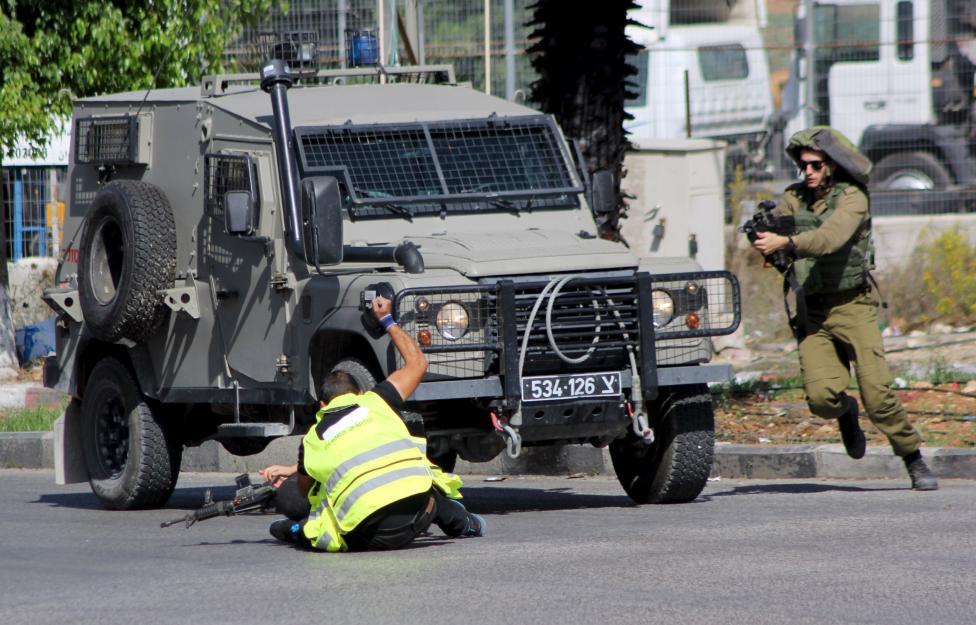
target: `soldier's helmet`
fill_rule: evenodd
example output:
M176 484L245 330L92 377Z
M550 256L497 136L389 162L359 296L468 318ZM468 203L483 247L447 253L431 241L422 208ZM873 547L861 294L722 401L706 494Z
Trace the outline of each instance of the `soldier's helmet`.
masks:
M845 135L830 126L815 126L796 133L791 137L785 150L788 156L799 164L800 158L800 150L805 149L812 149L822 151L854 180L861 185L867 184L873 166L871 161L863 154L857 148Z

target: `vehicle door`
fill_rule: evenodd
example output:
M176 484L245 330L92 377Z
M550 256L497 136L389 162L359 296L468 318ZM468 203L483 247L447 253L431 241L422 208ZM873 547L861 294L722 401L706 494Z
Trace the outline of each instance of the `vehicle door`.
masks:
M285 345L287 293L275 288L276 261L272 242L275 229L271 211L261 209L269 204L262 194L272 194L273 185L270 176L270 158L266 155L253 156L243 152L220 151L206 155L205 169L206 191L205 223L202 228L202 253L211 286L219 339L213 342L223 351L230 377L241 382L240 375L256 382L270 382L276 379L278 357L287 351ZM248 233L229 234L225 222L224 194L229 191L249 190L253 195L255 208Z

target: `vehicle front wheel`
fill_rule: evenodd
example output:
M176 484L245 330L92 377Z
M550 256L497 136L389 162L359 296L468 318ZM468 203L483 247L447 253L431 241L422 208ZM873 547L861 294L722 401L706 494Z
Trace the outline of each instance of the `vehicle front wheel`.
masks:
M629 496L637 503L675 503L692 501L700 494L707 482L714 458L714 413L707 385L690 385L661 390L661 396L647 406L649 422L655 433L655 441L648 446L630 431L626 437L614 441L610 446L611 459L618 479Z
M142 397L137 383L125 365L115 358L107 357L100 361L90 373L81 405L82 431L82 446L91 488L105 508L115 510L155 508L164 505L173 492L178 477L183 444L176 441L174 435L166 430L159 417L159 408Z

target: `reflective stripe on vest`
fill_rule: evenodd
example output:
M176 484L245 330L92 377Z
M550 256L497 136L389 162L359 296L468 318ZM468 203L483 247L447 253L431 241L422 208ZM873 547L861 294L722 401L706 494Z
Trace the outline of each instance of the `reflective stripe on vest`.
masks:
M369 462L393 453L417 447L410 440L402 439L387 443L361 453L337 466L333 472L329 477L326 486L327 490L331 492L335 489L339 482L349 471Z
M370 479L354 489L345 499L336 513L337 520L341 523L357 501L371 492L403 478L414 477L431 477L431 471L426 467L418 467L414 466L389 472Z

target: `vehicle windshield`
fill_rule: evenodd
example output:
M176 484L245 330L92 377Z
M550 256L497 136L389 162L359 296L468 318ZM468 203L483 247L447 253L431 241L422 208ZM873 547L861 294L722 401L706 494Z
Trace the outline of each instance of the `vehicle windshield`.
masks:
M408 216L447 212L512 211L578 206L578 194L582 189L570 155L551 118L541 115L397 124L302 127L295 130L302 168L306 175L332 175L338 177L352 218L378 217L393 214Z

